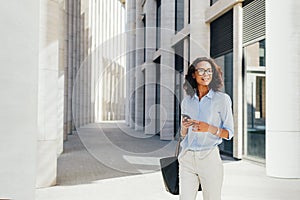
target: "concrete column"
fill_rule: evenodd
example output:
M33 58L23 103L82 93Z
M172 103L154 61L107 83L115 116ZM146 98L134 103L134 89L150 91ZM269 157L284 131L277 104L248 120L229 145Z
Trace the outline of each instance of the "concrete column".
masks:
M71 97L72 107L72 127L71 134L74 131L76 126L78 113L77 112L77 107L76 102L77 104L76 97L76 93L77 95L76 88L76 68L77 64L76 57L77 45L76 47L77 41L76 35L77 25L77 17L76 19L77 13L77 1L79 0L73 0L73 5L72 3L73 8L73 12L72 19L73 17L72 36L72 64L71 69L72 67L72 73L73 81L71 87L72 93Z
M130 37L130 26L131 20L130 22L131 10L130 12L131 7L129 5L130 0L129 0L125 3L126 15L126 24L125 28L126 34L126 56L126 75L125 73L126 81L126 90L125 109L125 120L127 125L129 126L130 124L130 78L131 80L130 73Z
M80 127L82 124L82 114L83 116L82 109L82 97L81 99L82 84L81 77L82 79L81 68L81 58L82 44L81 46L82 38L81 40L82 34L81 29L82 29L81 10L81 0L78 0L77 15L77 22L78 26L77 31L77 77L76 77L78 84L77 90L77 94L78 118L78 123L77 127Z
M130 126L131 128L135 128L135 79L135 63L136 59L135 59L136 39L135 33L136 25L136 5L135 0L128 0L128 11L130 16L128 20L128 26L129 28L128 33L130 38L129 43L130 49L128 55L129 53L130 70L129 77L130 75L130 79L129 96L126 98L129 98L130 104L130 108L129 106L130 112Z
M162 13L161 20L161 57L160 74L161 74L160 85L161 89L160 90L160 138L163 140L172 140L174 137L174 115L175 103L174 99L175 91L175 69L174 65L175 61L174 50L171 46L171 39L175 34L175 18L169 16L175 16L175 2L172 0L165 0L161 2L161 9Z
M69 76L68 71L68 48L69 40L68 36L69 26L69 4L69 0L64 0L64 8L65 16L64 20L65 22L64 29L65 33L64 40L65 44L64 49L64 56L65 60L64 69L64 105L63 107L64 111L63 115L64 119L64 125L63 136L63 140L66 141L67 139L68 132L67 128L68 120L68 74Z
M184 60L184 69L183 73L184 75L187 74L188 69L189 65L189 51L191 51L190 46L190 44L188 38L186 38L185 40L184 38L183 45L184 45L183 49L184 53L183 51L184 56L183 54ZM188 13L189 15L189 10L190 6L189 5L190 1L185 1L184 4L184 25L186 28L189 24L188 19L189 21L188 17L189 19ZM182 99L184 96L184 92L182 92ZM195 34L194 32L193 34Z
M95 106L94 110L95 116L94 122L98 122L102 119L100 114L100 110L102 110L102 104L101 102L102 98L102 94L99 79L99 73L102 69L103 65L101 63L101 56L100 51L102 50L98 48L101 47L101 46L103 27L104 22L102 18L102 17L99 16L104 14L100 11L101 6L102 8L103 1L96 1L94 6L95 6L95 32L93 36L91 36L95 38L95 49L93 53L95 57L95 68L94 72L95 82Z
M98 109L97 113L98 117L97 116L97 121L101 121L102 120L103 112L103 105L102 100L103 102L103 97L101 89L103 81L102 76L103 71L102 58L102 49L101 49L103 41L102 37L102 33L103 27L102 28L103 22L103 9L104 9L102 5L103 3L103 1L99 1L98 4L98 21L99 21L97 29L98 30L97 39L98 37L97 48L97 58L98 62L97 79L98 86L97 95L97 103Z
M300 67L299 69L300 61L300 23L299 19L300 15L299 11L300 1L286 0L288 1L276 1L275 5L273 1L266 1L266 81L266 175L283 178L300 178L300 98Z
M85 39L84 41L85 36L84 27L84 1L85 0L81 1L80 12L80 103L81 115L80 119L81 125L87 124L85 122L85 109L84 104L85 106L84 95L84 91L85 93L84 86L84 78L85 66L86 66L84 62L84 45Z
M191 0L190 13L191 14L190 19L190 60L191 62L198 57L206 56L210 56L209 48L210 46L210 34L209 26L205 21L205 12L210 6L209 1L199 1Z
M90 41L91 35L91 7L90 0L87 0L85 1L86 5L86 23L85 21L86 28L85 26L86 32L86 58L86 63L87 67L86 74L86 90L87 88L86 98L87 104L86 102L87 112L87 122L90 123L92 122L92 116L91 111L92 113L91 102L91 60L91 54L90 56L91 50L91 39Z
M60 40L59 35L59 5L58 0L53 1L51 0L42 0L40 3L40 23L39 46L39 75L38 98L38 125L37 168L37 174L36 187L43 187L49 186L57 184L56 183L57 159L58 133L59 124L64 122L58 122L59 115L58 111L59 107L58 91L59 58L59 44Z
M40 1L36 0L28 0L22 1L13 0L1 2L0 12L1 12L0 22L1 26L0 38L0 42L3 48L0 49L0 58L1 62L0 73L0 89L1 93L0 104L0 119L1 123L0 130L0 158L1 162L0 179L0 193L2 199L15 199L30 200L35 199L36 158L37 136L38 84L39 21Z
M92 0L90 5L91 7L91 39L91 50L90 54L91 58L91 69L90 73L91 77L90 82L91 86L91 122L94 122L95 118L95 76L96 78L95 73L96 62L95 55L95 37L96 31L95 27L96 27L95 23L96 13L96 7L95 5L96 3L97 2Z
M142 3L142 0L137 0L136 3L136 74L135 99L135 130L142 130L144 129L143 125L144 111L144 74L142 70L141 66L144 62L144 25L142 19L143 15L143 11L141 3Z
M242 59L243 43L242 38L243 40L242 27L243 27L242 22L243 16L242 11L242 3L237 3L233 8L233 39L234 37L233 44L233 82L235 83L235 87L233 89L233 108L234 114L233 112L234 118L234 142L233 155L235 158L242 159L243 135L243 97L242 66Z
M153 55L156 49L156 0L148 0L145 4L144 8L146 15L146 53L146 63L144 64L145 72L145 111L144 116L145 114L145 134L156 134L156 129L155 131L156 126L155 122L156 110L156 104L155 106L156 100L156 64L152 61Z
M85 47L84 45L85 53L85 76L84 80L85 88L84 87L85 93L85 114L85 121L86 123L90 123L90 106L89 95L90 91L88 83L89 81L89 74L88 74L90 66L89 65L90 61L89 54L89 36L90 32L89 27L89 18L90 14L89 5L89 1L85 0L85 28Z
M58 134L57 141L58 146L57 151L58 155L62 153L63 151L64 131L65 115L65 82L66 81L65 77L66 73L65 68L67 66L67 62L66 51L67 45L66 41L67 37L67 20L66 9L65 4L66 0L58 0L59 6L59 18L62 20L59 20L59 52L58 83L58 120L57 118L58 127L57 136Z
M71 134L72 132L73 116L72 103L72 99L73 77L73 39L74 41L73 34L73 11L74 13L73 5L73 1L69 0L68 1L68 105L67 110L68 114L67 119L67 134Z

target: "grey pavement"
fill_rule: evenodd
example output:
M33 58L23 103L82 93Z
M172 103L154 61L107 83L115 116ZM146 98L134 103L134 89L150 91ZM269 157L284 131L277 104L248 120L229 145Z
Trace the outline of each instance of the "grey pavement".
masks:
M168 156L173 155L176 147L176 141L161 141L158 135L144 135L142 132L134 131L126 126L124 122L105 122L101 123L88 125L79 129L73 135L69 135L68 140L64 145L64 152L58 159L58 173L57 185L52 187L36 189L36 200L100 200L104 199L115 200L129 199L132 200L140 199L151 200L166 200L179 199L178 196L171 195L165 191L163 181L159 167L159 159ZM222 194L222 200L296 200L300 199L300 179L284 179L272 178L265 175L265 166L245 160L237 161L222 155L224 166L224 184ZM197 200L201 200L203 195L199 191Z

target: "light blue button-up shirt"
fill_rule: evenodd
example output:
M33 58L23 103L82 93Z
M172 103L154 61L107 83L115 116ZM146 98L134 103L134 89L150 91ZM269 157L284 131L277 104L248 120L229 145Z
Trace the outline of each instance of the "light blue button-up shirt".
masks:
M181 104L181 108L182 114L187 114L193 119L205 122L209 124L220 128L225 129L229 132L229 137L226 139L229 140L233 137L233 132L234 128L232 112L232 102L229 96L222 92L216 92L210 89L208 93L199 100L198 96L196 94L192 97L188 96L184 98ZM192 126L188 128L188 133L184 139L181 143L181 147L182 149L179 157L183 154L188 150L197 151L204 151L209 150L213 148L222 143L222 138L216 136L209 132L192 132Z

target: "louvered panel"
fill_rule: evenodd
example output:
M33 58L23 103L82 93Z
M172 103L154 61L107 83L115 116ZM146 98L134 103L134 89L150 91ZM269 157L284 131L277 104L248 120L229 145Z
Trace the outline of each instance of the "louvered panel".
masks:
M251 41L256 39L265 35L265 0L254 0L250 1L247 1L247 2L243 4L243 41L244 44Z
M211 41L210 56L214 58L225 54L233 50L233 11L231 10L226 13L211 23L210 26Z

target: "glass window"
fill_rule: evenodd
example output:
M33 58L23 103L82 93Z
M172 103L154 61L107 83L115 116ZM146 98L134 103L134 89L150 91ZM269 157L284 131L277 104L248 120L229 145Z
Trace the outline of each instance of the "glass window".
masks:
M224 90L231 98L233 101L233 53L231 52L229 53L228 53L219 57L215 58L216 63L220 66L223 72L224 88ZM227 141L229 140L223 140L223 142L219 147L222 152L227 154L229 155L233 155L233 140Z
M190 24L190 17L191 19L190 14L191 4L190 0L188 2L188 24Z
M147 37L146 32L147 34L146 27L146 14L143 19L143 23L144 33L144 62L146 62L146 44L147 46L146 41Z
M159 49L160 47L161 29L160 31L161 25L161 0L157 0L157 6L156 21L156 28L157 26L156 31L157 29L156 34L156 38L157 36L156 43L156 49Z
M266 59L265 50L265 40L263 40L259 42L259 54L260 62L260 66L265 66L265 57Z
M265 67L265 40L261 40L261 41L253 43L253 44L246 46L244 50L245 58L245 67L246 65L248 69L251 69L261 67Z
M175 92L174 96L175 108L174 107L175 113L174 118L175 124L174 128L175 130L175 134L176 134L180 131L181 121L181 115L180 103L181 101L183 80L182 79L183 75L184 57L183 52L184 54L184 44L182 40L181 42L180 42L174 46L175 52Z
M244 98L245 106L245 114L244 114L246 122L245 141L246 139L245 155L248 157L263 161L265 158L265 135L266 107L266 96L265 98L266 91L265 86L266 82L265 75L265 40L262 40L249 45L244 48L244 56L245 78L244 82L245 84Z
M175 5L176 3L175 8L175 31L177 32L184 28L184 0L176 0Z

